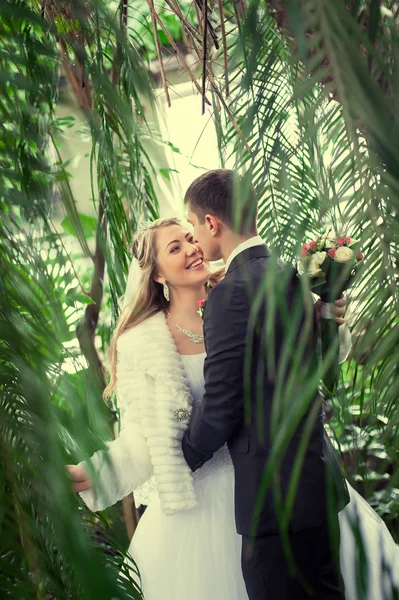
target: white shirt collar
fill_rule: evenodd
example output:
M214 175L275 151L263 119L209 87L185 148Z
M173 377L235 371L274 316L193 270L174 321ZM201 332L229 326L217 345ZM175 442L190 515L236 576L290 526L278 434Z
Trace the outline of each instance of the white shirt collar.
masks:
M226 261L225 266L225 270L227 271L232 262L234 258L242 252L252 247L260 245L264 245L264 242L260 236L256 235L257 236L252 237L238 245L231 253Z

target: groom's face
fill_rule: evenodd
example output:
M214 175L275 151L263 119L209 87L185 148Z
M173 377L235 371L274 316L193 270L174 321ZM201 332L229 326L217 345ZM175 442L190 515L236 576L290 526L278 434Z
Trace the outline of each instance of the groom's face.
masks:
M201 223L196 213L194 213L188 204L187 209L187 221L194 227L193 236L200 246L204 255L204 259L207 261L216 261L222 258L219 239L215 234L212 223L211 223L205 218L203 223Z

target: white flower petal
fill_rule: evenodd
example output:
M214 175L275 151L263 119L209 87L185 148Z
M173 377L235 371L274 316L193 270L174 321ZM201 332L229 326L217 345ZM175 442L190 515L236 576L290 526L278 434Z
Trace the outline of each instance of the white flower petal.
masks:
M337 248L336 253L335 251L334 259L336 262L345 263L355 259L354 251L351 248L344 246Z
M322 265L326 257L326 252L324 251L317 251L319 252L315 252L312 256L315 261L318 265Z

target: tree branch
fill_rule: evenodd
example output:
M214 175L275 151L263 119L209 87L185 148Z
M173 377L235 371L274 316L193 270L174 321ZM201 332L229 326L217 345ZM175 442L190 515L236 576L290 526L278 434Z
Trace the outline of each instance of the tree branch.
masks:
M103 295L103 284L105 268L105 257L102 245L106 232L106 223L104 207L105 200L103 191L100 191L100 198L99 215L96 235L96 245L93 260L94 270L89 295L94 303L87 306L84 317L77 326L77 336L80 347L96 380L99 384L101 390L104 390L107 384L105 370L95 345L95 335L99 317Z

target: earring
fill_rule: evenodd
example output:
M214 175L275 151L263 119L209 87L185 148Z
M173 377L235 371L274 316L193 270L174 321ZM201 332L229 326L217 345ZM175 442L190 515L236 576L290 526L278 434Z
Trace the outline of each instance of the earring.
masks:
M167 283L165 282L167 281L163 282L163 294L166 301L169 301L169 289Z

